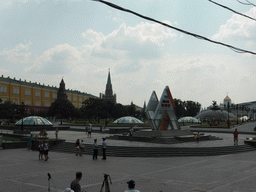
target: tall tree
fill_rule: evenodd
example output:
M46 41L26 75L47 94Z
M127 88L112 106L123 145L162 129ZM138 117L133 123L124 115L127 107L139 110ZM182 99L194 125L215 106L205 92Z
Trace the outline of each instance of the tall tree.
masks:
M49 109L48 114L50 116L58 116L60 118L66 118L73 117L77 117L79 113L77 108L68 100L64 98L58 98L52 103Z

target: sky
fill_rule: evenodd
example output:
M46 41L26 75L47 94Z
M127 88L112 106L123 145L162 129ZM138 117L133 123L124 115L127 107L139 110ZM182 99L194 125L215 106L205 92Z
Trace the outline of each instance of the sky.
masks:
M117 95L117 102L126 105L132 102L141 107L148 100L154 90L160 98L165 86L169 86L173 98L198 102L204 107L211 105L212 101L216 100L218 105L228 95L234 103L239 103L255 101L256 91L255 87L256 77L256 56L251 54L243 54L235 52L228 48L202 40L196 38L125 12L120 11L101 3L89 0L0 0L0 75L4 76L58 87L63 77L67 89L77 90L97 96L105 91L107 81L108 69L110 69L113 92ZM108 0L110 2L181 29L218 41L251 51L256 51L256 21L237 15L206 0L115 0ZM241 4L235 0L217 0L215 1L256 19L256 7Z

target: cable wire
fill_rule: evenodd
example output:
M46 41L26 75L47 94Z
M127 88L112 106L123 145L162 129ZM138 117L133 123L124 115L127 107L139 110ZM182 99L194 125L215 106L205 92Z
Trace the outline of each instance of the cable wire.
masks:
M216 41L210 39L203 36L180 29L154 19L140 14L135 12L128 9L126 9L115 4L102 0L91 0L94 1L99 2L107 5L116 9L133 14L146 20L152 21L156 23L160 24L166 27L171 28L175 30L185 34L188 35L192 36L199 39L208 41L212 43L221 45L229 48L234 51L238 53L247 53L251 54L256 55L256 52L250 51L235 47L231 45Z
M256 21L256 19L255 19L251 17L236 11L226 6L220 4L211 0L207 0L210 1L212 3L213 3L219 6L231 11L237 14L250 19Z
M245 5L249 5L256 6L256 5L247 0L246 1L247 3L242 2L238 0L237 0L238 2Z

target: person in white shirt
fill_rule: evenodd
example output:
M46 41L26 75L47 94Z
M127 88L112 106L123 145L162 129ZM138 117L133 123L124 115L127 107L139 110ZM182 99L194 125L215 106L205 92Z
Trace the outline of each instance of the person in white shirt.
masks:
M133 180L131 180L127 182L128 186L129 189L124 192L140 192L140 191L135 189L135 181Z
M94 152L93 150L93 159L97 159L98 153L98 148L97 139L94 139L93 148Z
M106 146L107 148L106 138L102 138L103 140L102 144L103 158L101 159L106 160Z

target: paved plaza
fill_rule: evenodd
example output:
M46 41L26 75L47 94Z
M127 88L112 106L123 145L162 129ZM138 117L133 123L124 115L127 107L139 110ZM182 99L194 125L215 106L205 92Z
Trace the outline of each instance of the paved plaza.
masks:
M107 157L107 161L101 160L100 156L98 160L92 160L92 156L86 155L82 157L77 156L71 153L49 152L50 159L46 162L38 159L38 152L25 149L13 149L9 150L0 150L0 192L10 192L14 191L25 192L43 192L48 191L48 178L47 173L50 173L52 178L50 185L52 191L61 191L70 186L71 181L75 178L75 173L80 170L83 174L83 178L80 182L82 189L86 189L87 192L99 192L103 181L103 174L109 174L113 183L110 187L112 192L122 192L126 190L127 186L126 182L132 179L136 181L136 188L143 192L169 192L174 191L181 192L185 192L189 191L194 192L204 191L211 192L229 192L233 191L238 192L249 192L256 191L256 160L255 162L256 151L226 155L217 156L183 157L151 158ZM190 146L207 147L220 145L225 146L233 145L232 134L233 129L228 133L208 133L212 135L217 135L223 138L223 140L181 143L170 145L178 147ZM88 138L84 132L74 131L59 131L59 137L73 143L77 138L84 139L86 143L92 143L94 138L100 139L104 136L110 136L107 134L93 133L92 138ZM135 142L111 140L107 140L109 145L135 146L169 146L162 144L155 144L139 142ZM254 123L249 123L245 125L237 128L241 132L253 132ZM245 138L250 135L239 134L239 144L242 145ZM54 131L49 131L49 136L54 138Z
M80 181L82 188L89 192L99 192L101 187L104 173L109 174L112 180L111 192L123 192L127 187L126 181L132 179L136 181L136 187L142 192L157 192L161 191L166 192L175 191L179 192L194 191L209 191L217 192L221 191L226 192L234 191L239 192L249 192L256 191L256 163L255 161L256 151L222 156L194 157L147 158L131 158L107 157L106 161L100 160L92 160L91 156L84 155L82 158L73 154L50 152L50 157L48 162L38 160L38 152L34 151L28 151L25 149L14 149L10 150L1 150L0 163L0 192L7 192L17 191L22 192L44 192L48 190L48 186L47 173L50 173L52 178L51 183L51 191L64 191L65 187L69 187L70 183L74 178L77 171L83 172L83 179Z

